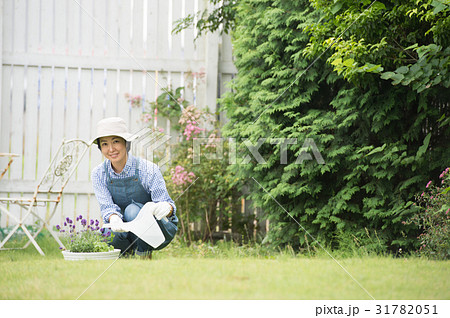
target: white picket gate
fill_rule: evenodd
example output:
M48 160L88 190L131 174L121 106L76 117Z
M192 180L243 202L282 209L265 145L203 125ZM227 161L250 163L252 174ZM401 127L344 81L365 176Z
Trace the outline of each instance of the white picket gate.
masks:
M207 0L2 0L1 4L0 43L1 75L0 79L1 121L0 151L19 154L0 183L0 196L17 197L32 191L62 139L79 138L88 141L94 136L97 120L110 116L120 116L127 121L131 131L136 131L144 125L140 119L143 109L132 107L125 97L126 93L142 96L152 102L169 84L173 87L186 86L185 99L193 102L199 107L207 107L216 110L216 98L226 90L225 86L236 71L232 61L231 41L228 35L209 34L200 38L194 44L195 30L191 29L176 35L171 34L172 22L209 5ZM59 224L63 218L80 214L93 218L100 218L99 207L92 190L90 179L90 171L103 160L97 148L92 146L69 183L52 224ZM171 131L166 119L158 118L156 124L166 130ZM9 226L9 220L4 216L0 221L0 227ZM0 172L7 165L7 158L0 158ZM22 213L21 209L11 207L16 214ZM203 72L206 76L199 78L194 75Z

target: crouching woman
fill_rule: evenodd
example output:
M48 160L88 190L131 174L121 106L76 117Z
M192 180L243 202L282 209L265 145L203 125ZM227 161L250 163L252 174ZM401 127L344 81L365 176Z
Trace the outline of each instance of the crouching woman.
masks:
M121 249L121 253L132 254L151 259L151 254L154 248L131 232L124 232L123 222L129 222L135 219L144 205L148 202L154 202L153 214L166 240L155 249L161 249L168 245L176 234L178 219L176 215L176 207L169 195L163 178L158 166L150 161L131 155L129 151L133 136L129 133L125 121L117 116L100 120L97 125L97 134L92 142L96 144L106 159L105 161L93 169L92 174L93 189L100 206L102 218L105 223L109 223L114 236L111 244L116 248Z

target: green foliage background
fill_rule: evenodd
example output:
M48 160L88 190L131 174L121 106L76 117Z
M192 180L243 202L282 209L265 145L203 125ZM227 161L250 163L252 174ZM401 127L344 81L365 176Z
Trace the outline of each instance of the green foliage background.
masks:
M269 138L258 150L266 162L258 165L255 159L245 164L241 159L247 154L244 146L238 149L241 160L227 168L249 188L254 205L262 208L270 221L270 231L265 241L277 246L290 245L301 249L312 243L305 230L319 242L333 248L344 248L348 241L340 239L345 236L367 245L373 244L373 251L417 248L418 227L401 223L416 212L411 202L427 181L448 165L450 156L449 91L450 80L447 73L449 60L449 1L345 1L313 0L290 1L242 0L236 5L235 28L232 33L235 63L239 73L231 84L232 92L220 101L230 121L223 130L225 136L235 138L239 146L246 139L255 145L260 138ZM306 160L300 165L294 160L306 150L301 147L306 138L313 138L325 161L323 166L315 160ZM288 164L280 164L281 144L270 144L270 138L297 138L297 144L287 144Z

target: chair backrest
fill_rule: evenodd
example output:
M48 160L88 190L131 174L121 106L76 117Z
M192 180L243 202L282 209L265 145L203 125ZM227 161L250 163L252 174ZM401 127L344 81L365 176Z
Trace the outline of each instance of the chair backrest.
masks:
M36 193L38 192L61 193L70 178L75 171L85 153L89 148L89 144L82 140L78 139L73 139L69 140L63 140L45 173L39 183Z

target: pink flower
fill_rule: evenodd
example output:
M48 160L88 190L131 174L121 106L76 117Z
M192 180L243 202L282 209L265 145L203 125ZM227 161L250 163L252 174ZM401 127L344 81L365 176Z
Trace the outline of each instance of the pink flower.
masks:
M447 168L443 171L442 172L439 177L442 179L442 177L443 179L445 175L450 171L450 167Z
M185 135L187 141L195 135L196 135L202 132L203 131L205 131L205 129L192 124L191 121L188 121L188 125L187 123L184 133L182 134Z
M433 181L429 181L426 186L426 188L428 188L432 182Z
M179 166L176 166L174 170L172 167L171 172L172 176L171 178L175 185L182 186L186 184L187 182L191 183L195 177L195 174L192 172L187 173L183 167L178 165Z
M145 123L149 122L152 118L152 115L148 113L144 113L142 116L142 119L144 122Z

